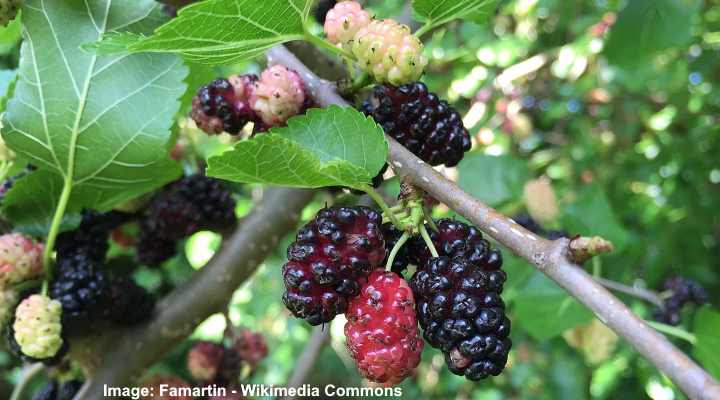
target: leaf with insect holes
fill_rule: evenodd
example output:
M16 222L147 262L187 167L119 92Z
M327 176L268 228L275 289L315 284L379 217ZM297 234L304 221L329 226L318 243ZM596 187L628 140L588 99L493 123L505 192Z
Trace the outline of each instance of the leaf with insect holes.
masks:
M499 0L413 0L412 5L417 16L428 25L433 27L442 25L456 19L463 19L478 23L485 22L494 12L497 7Z
M344 186L359 189L369 184L384 164L389 149L382 130L372 119L354 109L332 106L324 109L311 109L305 115L291 118L286 128L275 128L269 132L239 143L231 150L208 160L208 175L227 180L248 183L260 183L292 187L313 188L332 186Z
M118 51L151 52L167 52L180 54L188 60L198 63L215 65L237 63L260 55L270 48L289 41L302 39L305 33L305 26L314 0L267 0L258 5L258 0L209 0L190 5L181 9L177 17L159 28L150 36L125 34L110 35L106 40L90 45L99 53L110 53Z
M3 116L3 137L9 148L40 170L23 178L10 190L3 204L4 213L14 225L39 233L46 231L59 199L59 188L67 186L72 188L68 211L72 213L84 208L107 209L123 201L159 187L179 174L179 167L167 157L166 145L170 137L169 129L179 106L178 98L185 92L184 78L187 70L178 56L151 54L127 54L105 57L82 50L80 45L98 40L111 31L149 32L159 23L158 4L150 0L132 2L113 0L74 2L27 0L23 12L23 38L17 84Z

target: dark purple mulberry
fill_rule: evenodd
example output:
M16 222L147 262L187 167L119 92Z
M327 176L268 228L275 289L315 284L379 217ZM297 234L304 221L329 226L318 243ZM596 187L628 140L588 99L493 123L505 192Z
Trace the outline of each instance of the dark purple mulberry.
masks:
M250 97L254 89L254 84L259 78L255 75L234 75L228 78L217 78L209 84L201 87L192 101L192 107L191 116L202 130L209 134L218 134L224 131L234 135L238 134L248 122L257 120L257 116L251 108L249 102Z
M458 375L463 375L470 380L481 380L491 375L496 376L504 369L511 346L510 334L510 321L505 314L505 306L500 296L506 276L497 263L492 265L471 263L465 257L459 256L452 258L442 256L429 259L426 264L415 273L411 281L411 287L415 296L418 319L427 342L444 353L446 362L451 372Z
M671 325L678 325L681 321L681 312L685 305L691 303L698 305L704 304L708 302L708 295L704 288L695 280L679 276L674 276L665 280L662 287L663 291L671 293L671 296L667 298L663 301L663 306L654 310L653 315L654 319L660 322Z
M380 214L371 208L358 206L359 207L334 207L320 210L315 218L297 232L296 240L287 248L288 261L283 267L283 274L286 291L283 296L283 300L288 309L297 317L305 319L312 325L330 322L336 315L346 311L348 300L358 294L362 283L372 271L380 266L385 254Z
M419 81L397 87L386 85L379 85L375 87L369 100L363 103L361 110L382 126L383 130L424 161L434 166L444 164L449 167L457 165L471 146L470 136L462 121L460 114L435 94L428 91L427 86Z

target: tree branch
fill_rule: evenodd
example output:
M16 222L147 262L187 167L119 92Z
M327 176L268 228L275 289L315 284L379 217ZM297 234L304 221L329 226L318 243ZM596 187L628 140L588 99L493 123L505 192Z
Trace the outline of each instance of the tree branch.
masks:
M187 283L178 287L159 303L154 317L150 322L135 328L109 334L93 341L94 346L88 346L85 352L93 358L89 360L99 367L74 399L79 400L93 400L103 398L103 385L121 386L139 378L145 368L158 360L211 314L220 310L238 286L251 276L258 266L275 248L279 241L297 226L300 212L313 196L313 191L282 188L267 189L262 199L242 222L234 234L223 242L223 247L209 263L194 275ZM86 347L75 343L74 347Z
M295 364L295 369L287 384L287 388L297 388L302 386L306 381L308 376L312 370L320 354L330 338L330 325L314 326L311 336L306 344L302 353ZM283 400L293 400L297 396L287 396Z
M465 217L482 230L552 279L595 313L596 317L622 337L675 382L691 399L720 399L720 386L717 381L663 336L652 329L619 300L597 282L578 265L568 259L568 239L548 241L532 233L471 196L454 183L416 157L392 138L387 137L390 145L389 161L397 173ZM317 102L322 106L332 105L349 106L335 91L331 83L321 80L284 47L278 46L268 51L267 56L270 64L282 64L297 71L305 80Z

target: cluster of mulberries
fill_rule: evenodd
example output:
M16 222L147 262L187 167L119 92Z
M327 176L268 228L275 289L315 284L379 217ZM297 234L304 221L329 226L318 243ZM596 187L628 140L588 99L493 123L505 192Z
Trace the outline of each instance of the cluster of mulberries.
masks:
M283 276L286 291L283 296L283 300L288 309L297 317L305 319L312 325L317 325L331 321L338 314L344 313L347 309L348 301L359 294L362 282L374 269L378 268L385 257L385 251L381 225L381 215L376 211L367 207L334 207L320 210L315 217L297 233L296 240L287 248L288 261L283 267Z
M665 280L662 287L663 292L667 292L671 295L663 300L663 307L657 308L653 313L653 318L659 322L671 325L678 325L681 321L681 312L684 306L691 303L699 306L707 303L709 298L705 289L695 280L679 276L674 276Z
M547 238L550 240L555 240L561 238L569 238L570 234L564 230L547 230L528 214L526 213L522 213L514 216L512 218L517 224L532 232L536 234Z
M79 391L83 384L83 382L79 380L70 380L60 383L54 380L44 386L33 398L33 400L72 400Z
M383 127L384 131L424 161L434 166L443 164L449 167L457 165L471 146L470 136L462 121L461 115L445 101L440 99L436 94L429 92L427 86L419 81L397 87L388 85L379 85L375 87L370 98L362 104L361 111L372 118Z
M329 41L352 52L357 59L359 67L370 75L378 82L399 85L419 79L423 72L429 60L423 54L423 46L421 41L411 33L410 28L391 19L381 20L373 20L360 4L354 1L342 1L329 11L324 22L324 30Z
M137 246L138 259L145 265L156 266L170 258L176 253L176 245L179 240L201 230L210 230L221 231L231 227L236 223L235 202L230 191L226 190L221 181L199 174L184 177L168 185L156 194L149 203L148 214L140 223L140 231Z
M296 72L281 65L276 65L266 69L259 77L253 74L233 75L228 78L217 78L209 84L201 87L193 99L191 116L201 130L209 134L217 134L224 132L234 135L238 135L248 122L254 122L254 133L263 132L273 127L284 125L289 118L303 112L312 105L306 93L304 82Z

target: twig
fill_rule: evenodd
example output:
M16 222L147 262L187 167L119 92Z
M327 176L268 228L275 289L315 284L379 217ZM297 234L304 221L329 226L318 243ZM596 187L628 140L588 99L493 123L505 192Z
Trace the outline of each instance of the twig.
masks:
M618 299L598 283L578 265L571 262L567 257L569 240L563 239L548 241L532 233L471 196L454 183L450 181L415 156L392 138L387 136L390 147L389 162L402 178L407 179L472 222L482 230L552 279L595 313L600 320L622 337L675 382L692 399L720 400L720 384L704 370L663 336L653 330ZM267 56L270 64L279 63L298 71L311 89L317 103L323 106L333 105L350 106L325 82L320 79L283 46L278 46L268 51Z
M281 188L271 188L266 191L262 199L239 226L236 232L223 243L223 247L203 269L194 274L188 282L178 287L158 304L156 314L152 320L136 328L118 332L108 332L106 336L89 340L89 344L82 343L73 347L84 348L90 359L85 360L85 364L92 363L98 366L75 400L93 400L103 398L103 385L121 386L136 380L145 368L159 359L176 344L190 334L195 327L213 313L220 310L237 287L253 274L258 266L275 248L279 241L297 225L300 212L313 196L313 191Z
M595 280L605 287L640 299L647 301L659 307L663 307L663 301L655 292L640 288L633 287L600 277L594 277Z
M295 364L295 369L287 384L287 388L297 388L306 382L308 376L313 369L316 362L320 354L330 338L330 326L323 325L314 327L311 336L305 346L304 350ZM284 400L293 400L297 396L286 396Z

